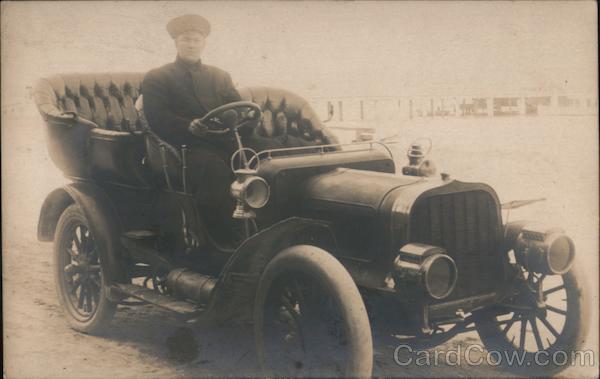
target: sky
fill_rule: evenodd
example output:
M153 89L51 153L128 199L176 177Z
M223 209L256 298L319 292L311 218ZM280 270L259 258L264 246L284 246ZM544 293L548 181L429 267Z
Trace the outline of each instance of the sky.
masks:
M209 19L213 27L204 56L205 62L228 70L238 86L265 85L282 87L297 91L307 96L392 96L496 89L563 87L570 91L595 92L597 87L597 15L595 2L499 2L426 2L95 2L46 2L2 3L2 91L20 93L38 77L59 72L144 71L174 60L174 46L164 27L172 17L187 13L199 13Z

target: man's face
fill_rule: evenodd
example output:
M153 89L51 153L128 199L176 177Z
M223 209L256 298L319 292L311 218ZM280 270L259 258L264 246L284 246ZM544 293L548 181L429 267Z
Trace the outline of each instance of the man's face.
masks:
M175 44L177 49L178 55L183 60L191 62L197 62L200 58L205 46L205 37L202 33L195 31L187 31L177 36L175 40Z

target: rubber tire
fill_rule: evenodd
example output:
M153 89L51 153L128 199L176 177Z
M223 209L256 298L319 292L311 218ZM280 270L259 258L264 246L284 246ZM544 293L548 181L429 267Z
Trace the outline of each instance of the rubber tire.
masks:
M261 277L256 296L254 312L254 322L255 340L260 364L267 374L271 374L265 364L265 358L262 340L263 310L269 289L276 278L291 270L308 274L331 292L337 295L338 306L341 311L345 328L350 345L348 363L345 369L344 377L357 377L364 378L372 376L373 356L373 345L370 324L363 300L351 276L340 262L329 253L317 247L308 245L297 245L284 250L269 262Z
M68 298L68 294L62 279L64 267L60 267L61 256L65 252L60 247L65 243L64 239L69 237L66 234L73 223L79 223L84 225L89 229L89 224L78 205L72 204L64 211L58 221L55 233L54 242L54 273L57 293L59 301L64 311L65 316L70 326L77 331L93 335L101 334L106 330L116 311L117 304L111 301L107 297L107 288L104 282L104 275L102 275L102 286L98 306L93 316L88 320L81 320L76 317L70 307L72 307Z
M570 271L563 275L563 281L567 295L567 315L563 329L556 343L546 349L548 356L542 354L539 359L542 363L548 361L547 365L540 366L535 363L533 352L527 352L523 365L508 365L505 358L502 362L498 368L520 375L525 375L537 377L549 377L558 373L570 366L566 365L556 365L552 360L552 354L557 351L565 351L570 356L571 352L579 350L586 339L591 312L585 283L585 278L582 268L575 262ZM483 343L488 351L499 351L502 355L506 351L509 355L518 350L501 331L500 326L476 322L477 331ZM484 314L481 318L489 322L494 315Z

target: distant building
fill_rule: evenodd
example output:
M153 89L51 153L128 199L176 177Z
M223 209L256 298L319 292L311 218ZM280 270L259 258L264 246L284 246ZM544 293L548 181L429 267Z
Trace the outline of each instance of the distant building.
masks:
M360 125L369 122L383 123L427 117L470 117L485 116L489 117L525 115L529 116L546 115L591 115L598 114L598 95L592 92L570 92L563 88L553 88L547 89L537 88L509 89L492 91L480 90L473 91L443 90L434 95L363 97L357 96L322 98L313 98L311 103L323 119L328 119L332 109L331 122L349 125L354 124Z

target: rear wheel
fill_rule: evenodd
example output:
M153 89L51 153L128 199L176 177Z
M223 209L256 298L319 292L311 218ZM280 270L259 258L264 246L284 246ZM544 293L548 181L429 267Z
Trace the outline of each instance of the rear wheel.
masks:
M95 334L102 332L112 319L116 309L116 304L107 299L107 288L105 284L98 250L94 236L90 230L88 222L78 206L73 204L64 211L58 222L55 234L54 249L54 261L55 279L58 297L70 326L76 330L86 333Z
M366 377L372 375L373 353L371 331L367 314L360 294L353 280L343 266L332 256L319 248L304 245L289 248L279 254L267 266L260 282L255 305L255 336L259 360L267 375L281 376L338 377Z
M528 273L528 284L523 284L523 291L512 300L514 309L510 312L500 315L490 310L480 315L476 326L481 339L488 351L498 351L502 359L501 366L510 371L520 374L529 374L547 376L553 375L568 367L571 362L572 353L580 348L586 336L590 312L588 302L585 296L585 287L582 283L583 273L575 264L570 271L562 275L545 276L538 274ZM518 363L516 358L511 365L504 355L522 357L523 363ZM537 299L537 286L541 286L541 298Z

